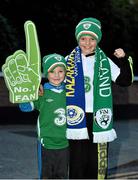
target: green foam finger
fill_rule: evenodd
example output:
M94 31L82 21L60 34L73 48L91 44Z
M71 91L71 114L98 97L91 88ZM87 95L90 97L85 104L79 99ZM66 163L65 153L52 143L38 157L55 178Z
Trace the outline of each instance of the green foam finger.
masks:
M29 63L37 74L40 74L40 66L41 68L40 61L41 61L40 52L39 44L38 40L37 33L35 25L32 21L26 21L24 25L26 40L26 52L27 58L29 62Z
M25 72L25 71L29 65L27 59L25 52L21 50L19 50L15 52L14 55L13 55L17 65L18 71L22 73Z
M10 71L12 75L16 82L17 80L17 83L20 83L21 81L21 77L18 71L17 66L15 59L11 59L11 61L10 59L8 65L9 71Z
M2 67L2 69L4 76L5 82L9 90L10 100L13 103L17 103L28 102L33 101L38 99L38 93L39 87L41 80L41 62L39 45L37 35L36 28L33 22L31 21L27 21L24 26L25 30L26 44L26 53L22 50L18 50L12 55L7 57L5 63Z
M14 103L13 102L13 89L16 85L16 82L9 70L7 66L4 70L3 68L5 82L7 87L9 91L9 98L10 102Z
M2 71L4 75L4 78L7 86L11 86L9 85L14 86L16 83L14 77L12 75L9 70L8 65L10 59L11 61L12 57L13 56L8 56L6 59L5 63L2 67Z
M14 59L13 55L11 55L7 57L6 60L6 61L2 68L3 70L3 72L6 78L7 77L9 80L11 85L18 83L15 81L20 81L21 78L18 72L16 63ZM4 70L5 69L7 70Z
M18 50L16 51L15 52L12 56L15 60L18 56L23 55L21 56L26 56L26 53L22 50Z
M27 82L27 81L29 82L30 80L35 78L35 80L37 75L38 77L38 75L34 70L34 68L33 70L31 65L30 67L30 63L29 65L26 55L22 50L18 50L18 51L14 53L14 57L18 68L18 70L20 73L23 79L23 81Z
M8 67L9 60L12 59L13 59L13 55L11 55L7 57L4 65L2 66L7 65Z
M16 81L13 77L11 73L12 72L10 72L8 67L3 65L2 69L4 76L4 80L5 78L6 86L9 88L7 89L12 89L9 87L14 86L16 85Z

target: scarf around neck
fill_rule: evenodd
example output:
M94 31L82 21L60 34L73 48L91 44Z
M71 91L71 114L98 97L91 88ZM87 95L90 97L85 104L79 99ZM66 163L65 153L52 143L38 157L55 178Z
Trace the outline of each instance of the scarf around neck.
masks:
M54 89L59 90L64 90L65 89L65 85L63 81L59 86L56 86L48 82L46 83L44 83L44 89L52 89L50 90Z
M116 137L116 131L112 128L113 124L113 115L112 98L111 81L111 77L110 66L109 61L104 52L97 46L95 53L94 71L93 90L94 97L93 104L94 109L93 110L93 143L100 143L113 141ZM76 47L67 58L66 86L67 108L67 139L89 139L86 125L85 108L85 86L83 70L82 64L81 51L79 47Z

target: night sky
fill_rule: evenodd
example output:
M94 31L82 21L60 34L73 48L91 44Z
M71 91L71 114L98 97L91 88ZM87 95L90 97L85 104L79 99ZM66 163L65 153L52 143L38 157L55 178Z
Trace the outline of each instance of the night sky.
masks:
M101 21L102 25L103 35L102 39L99 45L105 52L110 58L115 48L122 47L126 52L130 52L134 57L134 65L135 75L138 75L138 71L137 70L138 64L136 60L138 56L137 47L137 43L130 37L125 38L125 33L131 34L131 36L133 31L136 40L138 39L135 35L138 29L138 27L135 25L133 29L130 26L122 25L121 17L124 18L124 14L116 9L114 13L111 8L111 1L109 0L102 1L98 0L93 1L91 0L78 0L61 2L60 0L56 2L52 0L49 1L39 0L34 1L30 0L1 0L0 5L0 15L5 19L0 22L2 24L0 32L0 37L1 41L0 46L0 54L1 58L0 65L2 65L5 61L6 57L13 53L19 49L25 50L25 43L24 24L26 20L31 20L35 23L37 30L42 58L44 55L56 52L65 56L77 45L74 33L75 31L75 27L79 21L83 18L88 17L93 17L97 18ZM129 21L134 20L133 16ZM117 24L113 29L115 23ZM9 25L9 30L7 30ZM127 18L126 14L125 18ZM133 41L130 43L128 42Z

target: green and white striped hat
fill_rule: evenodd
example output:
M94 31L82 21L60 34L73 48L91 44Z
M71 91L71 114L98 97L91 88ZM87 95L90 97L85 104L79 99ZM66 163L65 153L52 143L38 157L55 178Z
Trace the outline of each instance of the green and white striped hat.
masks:
M75 32L75 36L78 42L81 36L92 36L95 40L96 38L97 42L101 42L100 41L102 37L101 27L101 23L98 19L94 18L90 18L92 17L88 18L85 18L80 21L76 27Z
M50 54L43 57L43 65L42 63L43 67L43 71L47 78L48 71L49 72L53 70L58 66L63 66L66 70L66 61L64 57L58 54L54 53L55 54Z

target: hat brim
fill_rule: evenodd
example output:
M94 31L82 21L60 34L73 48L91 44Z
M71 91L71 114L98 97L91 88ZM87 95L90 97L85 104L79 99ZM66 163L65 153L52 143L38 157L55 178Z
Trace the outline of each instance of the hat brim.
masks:
M98 41L98 37L96 33L89 31L84 31L80 32L77 36L77 40L79 41L79 39L83 36L89 36L93 37L96 41Z
M59 66L64 68L65 69L66 69L66 65L64 63L60 62L59 63L55 63L51 66L49 67L48 72L52 71L57 67Z

